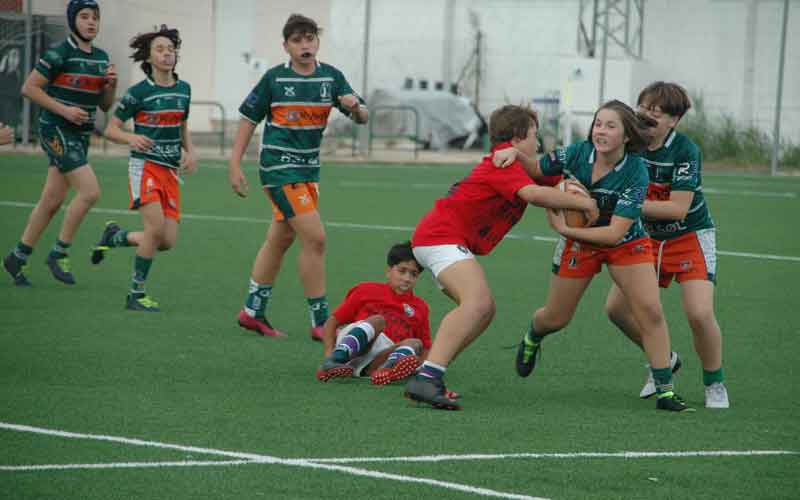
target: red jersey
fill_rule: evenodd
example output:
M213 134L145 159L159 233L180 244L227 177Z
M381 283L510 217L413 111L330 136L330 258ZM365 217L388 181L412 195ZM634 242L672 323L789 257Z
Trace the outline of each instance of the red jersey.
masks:
M350 323L361 320L376 314L382 315L386 323L383 333L396 343L406 339L416 338L422 341L424 348L429 349L431 345L431 338L429 322L429 307L424 300L414 295L412 291L402 294L395 293L387 283L365 282L357 285L350 289L344 300L333 313L339 323Z
M487 255L521 218L528 204L517 196L517 192L523 187L535 184L518 160L506 168L498 168L493 165L491 153L483 159L466 177L452 186L446 197L437 199L432 210L425 215L417 225L412 238L412 246L429 246L451 244L463 245L476 255ZM497 144L491 151L511 147L511 142Z

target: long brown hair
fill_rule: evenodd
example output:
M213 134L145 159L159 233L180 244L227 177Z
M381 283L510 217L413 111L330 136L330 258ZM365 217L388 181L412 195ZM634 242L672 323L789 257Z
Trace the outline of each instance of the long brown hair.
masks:
M176 52L175 65L177 65L178 59L178 54L181 44L181 39L178 30L169 28L163 23L160 27L151 32L137 34L130 42L129 47L135 51L130 57L136 62L141 62L140 68L149 76L152 76L152 65L146 61L150 56L150 49L153 40L158 37L164 37L170 40L173 44Z
M649 138L644 134L644 130L649 127L656 125L654 121L642 115L637 114L631 107L619 100L611 100L602 105L595 113L590 128L587 140L592 143L592 131L599 112L604 109L615 111L623 125L625 137L629 139L624 146L626 152L640 152L646 150L649 143Z

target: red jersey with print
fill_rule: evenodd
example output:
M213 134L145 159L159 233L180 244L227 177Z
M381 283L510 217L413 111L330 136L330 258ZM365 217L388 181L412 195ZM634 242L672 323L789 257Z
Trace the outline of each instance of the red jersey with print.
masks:
M447 196L436 200L433 209L426 214L417 225L412 238L412 246L430 246L450 244L463 245L476 255L487 255L521 218L528 204L517 196L517 192L524 186L536 184L517 160L508 168L498 168L493 165L491 154L484 158L470 173L467 177L451 186ZM492 152L512 146L510 142L495 145Z
M431 338L429 322L429 308L426 302L411 291L401 294L395 293L387 283L363 282L351 288L344 300L333 313L339 323L352 323L377 314L382 316L385 320L384 334L397 344L406 339L416 338L422 341L424 348L429 349L431 345Z

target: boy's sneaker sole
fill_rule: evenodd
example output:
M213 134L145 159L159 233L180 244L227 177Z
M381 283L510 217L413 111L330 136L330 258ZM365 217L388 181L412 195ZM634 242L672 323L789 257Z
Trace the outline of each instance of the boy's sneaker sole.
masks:
M334 378L350 378L353 374L353 368L347 364L335 362L331 360L325 360L316 373L316 379L322 382L326 382Z
M397 361L394 366L387 368L380 368L371 374L371 383L375 385L385 385L395 381L404 379L414 374L420 363L416 356L405 356Z
M75 278L68 268L69 264L69 258L67 257L56 258L50 255L49 255L46 261L46 263L52 274L55 279L69 285L73 285L76 284Z
M93 249L90 260L92 264L97 265L105 258L105 252L111 248L110 243L111 240L116 233L120 231L120 226L114 221L108 221L97 244Z

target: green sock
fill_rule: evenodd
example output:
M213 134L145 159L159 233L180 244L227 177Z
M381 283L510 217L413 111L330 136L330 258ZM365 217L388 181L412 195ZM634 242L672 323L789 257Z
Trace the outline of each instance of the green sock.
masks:
M260 284L256 282L251 278L249 283L248 294L245 305L245 311L251 316L257 318L265 318L265 311L272 293L272 284Z
M109 247L127 247L132 245L128 241L127 237L129 232L125 230L121 230L114 234L114 235L111 239Z
M722 367L718 369L713 371L709 371L703 370L703 382L706 387L714 383L724 383L724 375Z
M312 324L313 327L320 327L325 323L329 316L329 307L327 299L325 295L315 298L307 298Z
M525 337L526 341L531 344L539 344L543 339L543 337L538 335L535 330L533 321L531 321L528 332Z
M153 260L152 258L147 258L137 255L135 255L134 270L132 279L131 294L138 297L145 295L145 283L151 267Z
M28 257L32 254L33 248L25 244L20 241L12 251L12 253L19 261L26 262Z
M66 256L70 247L71 247L71 243L64 242L58 238L56 242L51 250L50 255L55 258L62 258Z
M651 368L652 373L656 388L657 395L671 392L673 389L671 368L669 367L659 369Z

